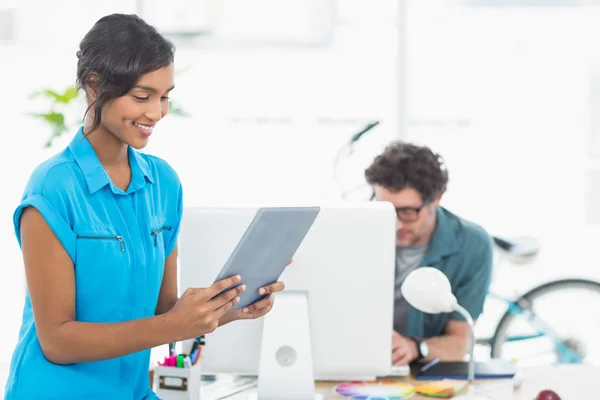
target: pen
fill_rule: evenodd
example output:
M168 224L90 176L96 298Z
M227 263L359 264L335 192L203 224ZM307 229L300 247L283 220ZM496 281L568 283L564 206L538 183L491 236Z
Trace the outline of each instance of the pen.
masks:
M192 347L190 351L190 355L191 354L196 350L197 350L201 343L200 342L202 341L202 337L197 337L194 341Z
M430 369L441 361L440 360L439 358L434 358L433 360L425 365L421 368L420 373L423 373Z

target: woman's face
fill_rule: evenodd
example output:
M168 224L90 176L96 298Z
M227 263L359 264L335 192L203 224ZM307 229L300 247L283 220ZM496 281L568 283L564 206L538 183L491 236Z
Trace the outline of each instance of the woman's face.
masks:
M138 150L146 146L156 124L169 112L169 93L174 87L174 68L172 64L155 71L142 75L134 87L125 95L106 102L102 110L101 129L111 134L122 142Z

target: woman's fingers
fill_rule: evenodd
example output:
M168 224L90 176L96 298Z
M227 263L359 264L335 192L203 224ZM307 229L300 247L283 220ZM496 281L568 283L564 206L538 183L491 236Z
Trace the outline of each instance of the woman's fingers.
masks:
M274 298L272 295L268 295L268 296L249 306L242 309L242 313L247 314L259 314L263 311L267 309L271 308L274 302Z
M215 297L211 300L209 302L213 310L217 310L236 298L240 294L246 289L246 285L241 285L231 289L230 289L219 295Z
M260 295L271 294L277 292L283 291L285 289L285 285L283 282L279 281L275 283L274 284L263 287L258 290L258 294Z

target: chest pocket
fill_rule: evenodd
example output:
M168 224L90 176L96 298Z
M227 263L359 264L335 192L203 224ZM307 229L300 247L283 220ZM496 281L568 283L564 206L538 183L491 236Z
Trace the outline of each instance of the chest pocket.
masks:
M157 250L161 250L164 258L164 252L167 241L166 242L166 237L169 236L172 227L166 222L166 218L159 216L152 216L150 219L150 234L153 247Z
M150 225L149 230L152 252L157 262L164 264L165 258L165 249L169 239L173 227L167 222L165 217L161 216L152 216L150 219Z
M127 246L131 245L119 231L108 225L89 225L80 227L76 236L76 254L75 267L76 289L76 316L79 321L100 322L114 322L122 320L124 316L120 314L121 306L126 299L127 289L131 283L131 270Z
M153 314L158 300L158 296L160 292L164 270L164 265L166 260L165 249L169 239L172 228L167 222L165 217L159 215L150 217L149 231L148 232L151 252L150 250L151 257L147 259L148 287L148 294L149 298L148 307L148 312Z

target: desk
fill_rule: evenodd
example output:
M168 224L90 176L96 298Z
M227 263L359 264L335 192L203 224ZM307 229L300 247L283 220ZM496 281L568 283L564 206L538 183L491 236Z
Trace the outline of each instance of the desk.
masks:
M552 389L564 400L584 400L600 398L600 367L580 365L565 365L563 366L552 366L525 370L521 371L522 379L522 386L519 392L513 392L512 380L488 381L479 381L476 385L478 393L492 400L532 400L538 392L544 389ZM328 383L320 382L316 385L318 394L324 394L324 400L340 400L345 398L335 394L332 390L336 383ZM227 398L233 400L247 400L250 394L256 393L256 389L252 389ZM434 398L415 395L409 400L433 400ZM413 381L409 379L403 379L407 381Z

